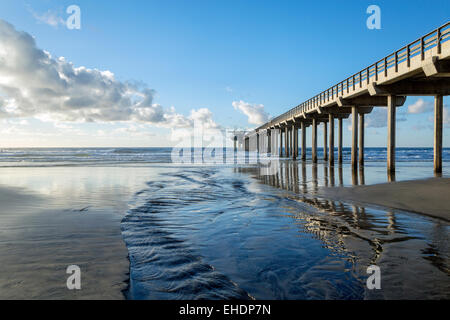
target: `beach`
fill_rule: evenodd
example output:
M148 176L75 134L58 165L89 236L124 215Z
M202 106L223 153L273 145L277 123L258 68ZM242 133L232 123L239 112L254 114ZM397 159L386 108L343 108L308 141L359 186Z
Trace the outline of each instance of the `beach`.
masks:
M449 270L450 252L449 243L450 225L446 219L432 217L448 210L445 206L449 172L444 170L443 177L435 180L429 162L399 162L395 183L389 183L382 161L368 161L363 172L353 175L348 160L342 166L287 160L277 161L272 175L266 175L258 165L241 163L234 165L183 165L170 163L170 149L134 149L12 150L0 165L0 297L6 299L314 299L448 299L450 292ZM382 289L373 291L366 288L367 267L374 264L382 269ZM78 265L81 271L81 290L69 290L66 286L68 265ZM379 150L367 153L376 156Z
M93 215L76 209L72 211L54 210L44 210L40 212L33 212L28 215L23 214L19 217L20 225L15 220L5 224L5 217L2 213L1 241L3 246L0 252L1 266L0 299L124 299L123 291L127 288L129 265L127 259L127 251L122 239L119 226L120 220L112 218L108 212L98 212ZM66 283L68 276L66 269L71 265L76 265L80 267L81 271L82 290L68 290ZM11 215L7 219L16 220ZM18 208L10 207L10 211Z
M127 208L127 202L132 195L132 188L125 180L130 173L116 175L117 168L52 167L48 168L1 168L0 199L1 206L0 213L0 261L0 299L124 299L124 291L128 288L129 275L128 252L122 238L120 223ZM81 290L68 290L66 283L68 276L66 270L69 265L78 265L81 270ZM139 180L132 174L129 178ZM115 181L116 177L123 180Z
M325 188L321 190L320 195L328 199L333 199L343 201L350 201L357 202L361 204L372 204L388 208L392 208L401 210L423 214L442 219L450 222L450 208L449 204L450 186L450 178L430 178L430 179L396 182L366 186L344 187Z
M80 1L74 4L54 1L1 1L0 10L0 300L153 300L167 317L277 316L280 310L302 314L301 300L450 300L450 20L450 1L383 1L379 3L316 1L235 1L139 1L130 6L122 2ZM353 49L339 38L351 34ZM277 300L295 301L279 309Z

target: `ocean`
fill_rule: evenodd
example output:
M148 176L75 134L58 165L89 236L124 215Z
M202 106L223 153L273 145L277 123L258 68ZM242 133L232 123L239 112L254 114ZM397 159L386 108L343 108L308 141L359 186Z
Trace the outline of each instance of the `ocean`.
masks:
M240 153L235 162L224 164L188 164L172 163L171 148L17 148L0 150L0 189L12 190L12 196L1 196L0 219L0 298L32 297L71 298L65 292L62 267L67 264L81 264L88 274L85 294L77 292L77 298L86 298L88 293L96 297L108 297L115 290L127 299L450 299L450 225L446 221L410 212L321 198L319 190L328 186L383 183L389 180L386 171L386 150L382 148L366 148L364 170L355 178L349 167L350 149L344 148L344 164L331 167L320 159L318 164L281 159L277 164L275 176L262 175L258 165L246 160L246 153ZM433 177L433 150L429 148L397 148L397 181ZM366 285L369 265L378 265L382 272L381 290L369 290ZM445 148L443 155L444 178L450 175L450 148ZM31 279L40 289L29 295L26 282ZM94 280L103 275L105 279L101 282L105 289L99 294ZM54 264L58 264L58 276L53 276ZM123 266L115 270L111 265ZM113 278L119 272L123 277Z
M172 162L171 157L172 148L4 148L0 150L0 167L33 166L79 165L109 165L132 164L166 164ZM396 162L433 162L433 148L396 148ZM386 148L365 148L365 160L369 162L386 162ZM350 162L351 148L343 148L343 158L346 163ZM443 161L450 161L450 148L443 148ZM323 150L319 146L318 151L319 159L323 157ZM311 159L311 149L307 148L307 158ZM245 157L245 154L241 152L241 157Z

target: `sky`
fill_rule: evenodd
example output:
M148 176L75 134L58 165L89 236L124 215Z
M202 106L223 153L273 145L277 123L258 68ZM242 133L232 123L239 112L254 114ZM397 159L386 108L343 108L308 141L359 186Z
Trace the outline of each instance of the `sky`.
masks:
M297 105L448 21L450 10L450 1L433 1L432 7L425 1L402 0L390 1L258 1L254 0L202 1L113 1L1 0L0 5L0 147L141 147L174 146L191 131L194 123L199 121L207 130L230 129L251 129ZM431 147L433 143L433 97L408 97L404 106L397 110L397 146ZM386 146L386 108L377 108L366 119L366 146ZM369 5L378 5L381 11L381 29L368 29L366 23L370 15L366 12ZM80 29L68 29L66 22L70 15L66 11L71 4L80 7ZM450 98L444 97L445 114L444 147L450 147ZM345 120L344 144L350 145L349 122ZM319 145L323 141L319 130Z

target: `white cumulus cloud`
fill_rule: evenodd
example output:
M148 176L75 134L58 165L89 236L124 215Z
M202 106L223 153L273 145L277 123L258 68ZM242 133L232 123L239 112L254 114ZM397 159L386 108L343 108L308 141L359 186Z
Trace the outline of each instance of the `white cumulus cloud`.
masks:
M428 101L424 101L423 99L418 99L416 102L408 106L408 113L415 114L425 113L428 112L433 111L434 105L433 107L433 103Z
M77 67L62 57L55 58L49 53L38 48L33 37L25 32L19 32L10 24L0 18L0 118L23 118L34 117L44 121L65 122L112 122L125 121L155 125L159 127L174 128L184 128L191 127L196 119L209 128L220 127L212 120L212 113L207 109L193 110L190 116L185 116L176 112L173 107L167 109L153 102L155 91L141 84L120 81L116 80L114 74L107 70L90 69L82 66Z
M42 14L33 13L34 18L39 22L49 25L53 27L57 27L60 25L65 25L65 21L57 14L56 13L51 11L48 11Z
M236 111L237 109L248 117L248 123L251 124L257 125L261 125L268 121L270 117L268 113L264 111L264 105L260 104L252 104L239 100L241 101L236 101L232 102L232 105Z

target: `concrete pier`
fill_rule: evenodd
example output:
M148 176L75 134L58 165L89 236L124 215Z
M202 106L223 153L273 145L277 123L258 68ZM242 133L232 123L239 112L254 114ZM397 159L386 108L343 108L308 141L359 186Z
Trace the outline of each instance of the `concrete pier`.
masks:
M442 155L443 133L443 95L435 95L434 112L434 173L442 173Z
M317 163L317 120L314 118L312 121L312 159L313 163Z
M289 125L288 127L288 152L287 157L290 157L292 154L292 131Z
M342 164L343 160L342 155L343 137L342 125L343 119L340 117L338 120L338 163L341 164Z
M288 157L289 157L290 153L288 152L290 152L289 147L289 129L287 125L285 128L285 156Z
M279 145L278 147L279 140L278 136L279 134L279 130L275 130L277 129L273 130L272 129L271 136L271 141L272 139L271 146L271 153L274 155L279 156Z
M295 160L297 159L298 153L298 130L294 123L294 125L292 127L292 134L293 132L292 140L293 144L292 149L292 159Z
M330 113L329 116L329 157L329 161L330 165L333 165L334 163L334 115Z
M301 160L304 161L306 160L306 124L303 122L301 122L301 137L302 141L301 150Z
M256 150L259 154L260 150L260 137L258 133L256 136Z
M365 130L365 114L369 114L374 108L387 107L387 170L391 180L395 181L396 114L396 108L403 106L407 96L431 96L435 97L434 128L434 172L442 173L443 123L443 96L450 95L450 21L442 26L384 57L348 77L260 126L245 136L252 136L264 130L280 129L279 154L296 159L298 155L298 129L301 128L302 142L301 160L306 160L306 128L312 125L312 162L317 164L317 125L324 122L324 159L328 159L330 164L334 164L334 119L338 118L338 163L343 164L343 120L352 114L351 151L351 163L353 171L364 166ZM261 145L260 139L265 139L265 135L259 135L256 148L260 151ZM244 139L245 148L255 150L254 145L250 147L248 139ZM273 150L273 144L264 143L264 148ZM329 133L327 129L327 123L330 123Z
M395 133L396 125L396 115L395 96L389 94L388 99L388 112L387 110L388 118L387 124L388 128L387 154L387 168L388 172L395 172L395 143L396 142L395 138L396 132Z
M280 130L279 139L280 137L279 142L279 153L280 157L283 157L284 153L283 148L283 130Z
M325 161L328 160L328 154L327 141L328 137L327 128L327 123L325 120L323 123L323 158Z
M361 168L364 164L364 130L365 132L364 125L364 113L360 113L359 116L359 154L358 156L359 160L359 164Z
M279 156L280 149L279 146L279 140L280 130L277 129L273 131L272 138L273 145L272 149L273 151L271 152L275 152L275 155Z
M356 106L352 106L352 132L351 159L352 169L355 170L357 169L358 155L357 151L358 131L358 115L357 108Z

